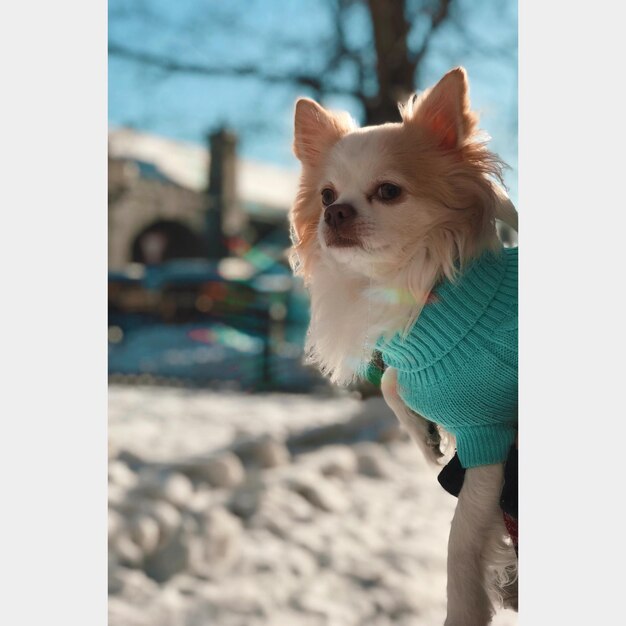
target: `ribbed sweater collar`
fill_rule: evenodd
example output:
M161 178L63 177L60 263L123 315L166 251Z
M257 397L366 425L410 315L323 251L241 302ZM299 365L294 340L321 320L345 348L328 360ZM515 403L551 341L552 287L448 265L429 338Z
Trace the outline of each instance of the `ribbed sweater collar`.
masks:
M496 297L506 275L509 255L503 250L496 252L488 252L469 264L455 281L443 280L433 291L434 298L424 308L406 337L398 333L387 343L383 343L380 347L387 365L403 370L414 370L424 369L440 359L463 339L481 317Z

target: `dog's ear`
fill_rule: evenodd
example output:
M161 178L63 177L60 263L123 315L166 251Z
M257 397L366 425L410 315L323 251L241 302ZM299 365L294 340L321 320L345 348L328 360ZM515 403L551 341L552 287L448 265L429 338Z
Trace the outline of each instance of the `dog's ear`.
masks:
M415 124L426 129L435 136L440 146L445 149L454 149L461 146L475 132L477 121L477 115L471 111L470 106L468 81L466 71L460 66L448 72L434 87L427 90L419 96L414 96L401 111L405 124Z
M304 164L314 166L318 165L323 154L346 133L354 129L354 123L348 114L329 112L312 100L307 98L301 98L296 102L295 113L295 128L293 149L296 157Z

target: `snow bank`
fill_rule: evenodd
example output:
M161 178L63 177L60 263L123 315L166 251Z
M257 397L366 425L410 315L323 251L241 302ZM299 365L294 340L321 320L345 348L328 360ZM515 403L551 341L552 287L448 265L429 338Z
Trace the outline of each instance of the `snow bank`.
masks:
M455 500L443 491L413 445L409 442L380 398L361 401L349 395L331 398L273 394L264 396L154 388L110 388L109 447L109 622L111 626L391 626L429 626L443 623L445 612L445 565L447 537ZM517 624L517 615L508 611L499 613L493 624L504 626Z

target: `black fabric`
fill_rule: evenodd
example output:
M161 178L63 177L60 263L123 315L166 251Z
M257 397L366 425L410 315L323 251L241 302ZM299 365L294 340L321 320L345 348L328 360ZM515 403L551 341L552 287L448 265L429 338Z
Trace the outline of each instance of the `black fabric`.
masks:
M458 497L464 481L465 470L461 465L458 455L456 453L453 457L441 471L438 476L438 480L441 485L447 492L456 497Z
M505 462L504 475L504 485L501 493L500 504L501 509L512 517L518 520L518 451L516 445L513 445ZM453 496L458 497L464 481L465 470L461 465L458 455L456 453L450 461L441 471L438 476L438 481L445 490Z
M505 465L504 478L504 486L501 494L500 505L503 511L507 513L513 518L518 519L518 451L515 445L511 449Z

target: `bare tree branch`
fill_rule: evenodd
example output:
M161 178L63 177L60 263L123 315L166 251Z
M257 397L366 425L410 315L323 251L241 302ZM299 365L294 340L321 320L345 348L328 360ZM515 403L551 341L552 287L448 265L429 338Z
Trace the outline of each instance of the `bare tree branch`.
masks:
M211 26L217 18L222 26L246 28L246 36L257 38L257 42L267 41L267 49L261 57L223 64L223 56L209 54L192 44L196 39L210 41L206 34L211 30L206 19L192 23L172 22L169 37L175 43L174 33L184 27L186 47L191 46L191 54L207 61L187 61L183 49L156 53L113 42L109 42L109 55L164 72L209 77L231 76L255 78L265 83L304 87L318 100L330 94L348 96L361 104L364 110L363 122L369 125L398 119L397 102L413 91L434 46L444 53L448 43L436 36L446 24L456 31L457 37L449 53L458 58L461 51L464 57L471 53L507 62L515 59L507 36L501 47L481 40L481 34L467 31L456 0L326 0L325 6L330 13L332 27L314 37L296 37L281 28L274 32L259 33L243 20L239 25L237 12L211 13ZM119 16L124 21L131 15L133 21L148 13L150 25L164 29L167 20L142 5L138 12L129 14L125 5ZM372 37L365 31L356 45L351 28L352 20L360 11L367 12L371 26ZM416 25L420 34L419 41L410 41L410 34ZM193 38L188 36L199 23L206 24ZM315 62L297 65L308 58Z
M108 45L109 55L159 69L168 72L204 76L230 76L253 77L271 83L290 83L309 88L317 93L334 93L359 98L361 93L347 87L333 84L323 80L319 75L290 72L286 73L274 73L263 69L255 65L227 66L223 64L209 65L182 61L161 55L137 50L110 41Z
M292 74L286 76L282 74L274 74L270 72L265 72L255 65L244 65L236 67L231 67L221 64L213 66L182 61L152 53L135 50L122 45L110 42L108 46L109 55L136 62L170 72L207 76L250 76L260 78L268 82L294 82L317 90L321 89L321 81L317 76Z
M438 0L438 5L431 19L431 25L424 37L419 48L410 54L410 58L416 71L419 71L424 58L429 50L434 36L443 23L444 24L449 17L453 0ZM418 77L414 75L414 80L417 81Z
M448 21L450 25L455 31L457 40L456 45L459 53L465 56L473 55L488 58L494 58L511 63L514 67L517 60L517 35L516 31L509 32L502 39L502 43L484 43L473 33L469 32L466 24L459 15L451 15Z

